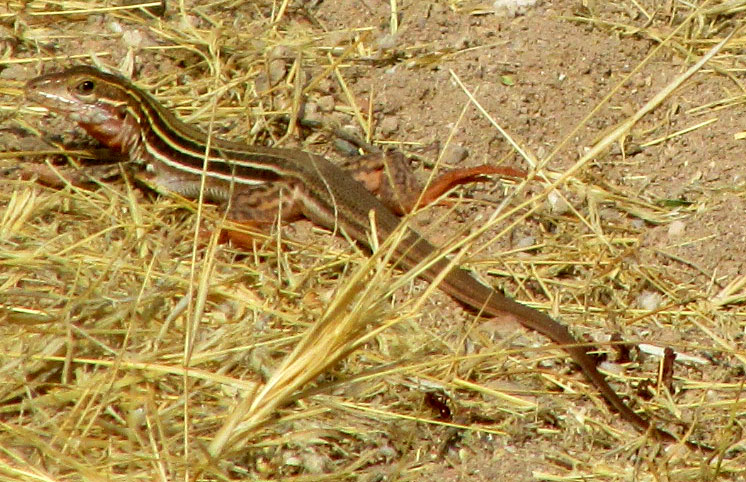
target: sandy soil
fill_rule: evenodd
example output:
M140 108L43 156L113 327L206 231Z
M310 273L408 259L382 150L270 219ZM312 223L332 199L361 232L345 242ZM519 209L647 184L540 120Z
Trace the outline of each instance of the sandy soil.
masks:
M702 15L657 51L658 45L692 13L679 2L540 1L517 17L491 9L491 2L355 0L291 3L276 24L279 5L271 2L184 2L185 11L171 3L162 18L129 11L42 16L60 5L38 1L0 5L0 83L1 105L0 145L5 153L0 202L6 213L18 212L18 196L30 204L18 226L7 214L0 229L0 317L6 337L3 384L4 473L24 461L55 480L102 475L114 479L162 478L328 480L745 480L741 438L744 316L741 286L730 287L744 275L744 154L740 52L734 48L691 78L607 152L586 163L547 201L542 182L517 183L496 179L457 190L451 204L421 212L414 221L436 243L482 225L508 195L507 208L525 205L499 226L492 226L472 248L467 262L487 282L558 317L582 337L602 345L613 336L630 343L634 363L625 368L614 348L604 363L620 393L674 433L693 422L692 438L731 450L720 467L695 451L660 447L613 413L571 363L541 337L502 320L477 321L443 293L433 292L417 316L402 321L317 380L320 389L282 408L241 452L232 453L204 473L199 459L225 416L238 401L236 386L154 372L124 389L114 388L134 367L104 375L106 391L91 397L84 382L104 367L72 363L75 357L121 361L155 342L163 350L162 326L173 332L168 356L134 358L148 363L179 366L186 321L167 321L188 283L193 240L177 233L192 226L193 214L119 178L90 191L48 189L18 178L18 163L64 159L11 153L51 148L41 137L77 146L90 144L80 130L21 105L20 84L40 73L95 61L129 75L190 121L228 138L308 149L340 160L332 135L301 127L284 136L301 85L304 117L347 127L384 149L401 149L424 180L442 151L443 168L491 163L540 172L553 179L572 168L594 143L635 112L744 19L742 13ZM246 255L221 247L202 338L221 340L196 368L240 380L262 381L288 347L257 348L260 342L294 336L315 320L351 270L307 247L284 254ZM85 256L101 248L86 244L96 228L135 211L157 213L134 235L110 233L121 258L105 269ZM283 228L283 236L307 244L328 244L359 264L365 259L346 244L302 222ZM658 384L660 357L639 351L640 342L691 357L675 364L670 394ZM129 314L96 331L87 329L107 311L90 304L93 294L127 308ZM150 299L117 287L129 280L167 287ZM465 88L528 156L524 158L469 100ZM78 394L64 403L33 405L31 400L60 392ZM42 310L56 323L24 321L17 309ZM427 285L419 282L396 293L399 301L422 292ZM102 443L84 449L72 442L92 435ZM53 302L32 292L67 293ZM73 261L62 270L45 264L65 258ZM397 32L392 27L391 4L398 5ZM494 395L507 392L533 408ZM450 414L433 397L444 393ZM155 255L154 281L145 274ZM34 360L30 354L41 353L56 359ZM94 398L102 409L86 409ZM724 291L737 296L724 303Z

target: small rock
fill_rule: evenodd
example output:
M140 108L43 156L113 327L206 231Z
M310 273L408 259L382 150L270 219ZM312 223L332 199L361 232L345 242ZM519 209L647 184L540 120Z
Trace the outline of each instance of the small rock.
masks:
M566 200L555 190L553 190L548 194L546 199L550 209L550 212L555 215L560 215L565 214L570 211L570 207Z
M268 69L269 75L269 81L271 86L275 86L277 84L286 76L287 70L286 63L284 59L275 59L270 61Z
M333 142L334 148L339 152L347 156L358 156L359 152L357 147L351 143L343 139L335 138Z
M395 133L398 129L398 118L391 116L384 118L380 123L379 128L380 126L380 131L383 136L388 137Z
M681 237L684 233L686 225L683 221L677 220L671 223L668 228L668 234L669 238L677 238Z
M200 24L200 20L198 16L194 15L180 15L179 18L179 28L182 30L189 30L194 28L198 28Z
M462 161L468 157L469 153L468 149L463 146L455 144L448 144L443 151L441 158L443 163L447 165L453 165L458 164Z
M398 36L387 33L378 38L376 42L376 47L381 50L385 50L394 48L397 44Z
M637 305L641 308L645 310L652 311L658 308L662 301L662 297L659 293L650 291L643 291L637 299Z
M493 4L493 8L498 15L505 15L509 17L513 17L526 14L529 8L535 6L538 2L538 0L495 0Z
M31 68L25 67L20 64L11 64L4 69L0 70L0 79L9 80L27 80L36 75Z
M518 249L523 249L528 248L534 245L536 241L534 236L524 236L517 241L515 245L517 250Z
M142 34L137 30L128 30L123 32L122 37L124 44L129 48L137 48L142 44L143 40Z
M120 22L114 21L112 21L107 23L107 29L111 32L117 34L122 34L124 30Z
M333 111L336 103L334 97L330 95L326 95L317 99L316 103L320 111L325 112L329 112Z
M268 67L269 81L272 86L276 85L281 80L286 76L287 70L287 60L293 56L292 51L288 48L284 46L275 46L272 50Z
M639 218L634 218L631 223L632 227L639 230L643 229L646 225L644 220Z
M310 474L320 474L324 472L327 466L325 457L319 455L314 452L310 452L302 454L303 467L305 471Z

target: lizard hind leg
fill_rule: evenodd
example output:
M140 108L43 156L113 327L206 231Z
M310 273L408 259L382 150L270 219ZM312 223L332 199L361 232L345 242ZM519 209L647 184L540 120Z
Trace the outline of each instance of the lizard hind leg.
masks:
M342 166L354 179L362 184L366 189L377 197L385 206L398 215L402 215L412 211L416 206L422 189L421 185L402 154L394 152L392 153L374 153L350 159L344 162Z
M452 188L459 185L483 181L490 175L515 178L526 178L526 172L514 168L499 166L484 165L468 168L452 169L439 175L425 189L416 177L402 153L392 152L371 154L348 160L341 166L350 172L353 178L362 184L370 192L377 196L381 202L394 212L401 215L431 204Z

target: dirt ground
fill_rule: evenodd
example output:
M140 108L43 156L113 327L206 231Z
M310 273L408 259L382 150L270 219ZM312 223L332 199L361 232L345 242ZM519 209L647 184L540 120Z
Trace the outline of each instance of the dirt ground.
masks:
M2 224L0 228L0 383L0 470L7 478L58 480L506 480L746 480L741 405L744 363L746 224L738 221L745 211L743 48L746 32L739 31L724 50L602 154L576 166L593 145L632 115L730 32L744 25L744 2L704 2L696 12L689 2L541 0L515 14L485 1L199 2L169 3L163 17L132 10L109 10L95 1L0 3L0 156ZM64 156L28 154L60 145L90 147L82 131L21 101L23 81L79 63L97 63L131 77L187 120L226 138L308 149L339 161L344 144L324 130L287 124L295 116L346 128L380 148L404 151L423 180L434 170L494 163L540 174L527 182L492 179L457 189L446 203L417 214L412 222L438 245L487 225L464 259L482 280L570 325L574 333L608 352L601 366L628 403L668 430L714 446L718 456L654 441L615 414L559 349L510 320L479 320L444 294L433 290L415 313L402 305L428 288L420 280L398 290L379 322L394 325L307 384L220 460L208 460L206 447L253 382L264 382L367 258L357 249L304 221L274 232L297 243L283 250L271 241L250 255L224 246L211 253L201 243L193 259L194 210L116 177L93 189L52 188L19 178L18 166L47 160L65 168ZM190 334L188 313L178 309L189 285L209 284L206 311L189 356L194 375L181 369ZM665 347L680 355L670 375L660 368ZM573 168L571 178L547 195L541 176L553 181ZM494 212L518 208L498 223L487 221ZM196 277L211 261L210 278ZM627 352L608 341L626 341Z

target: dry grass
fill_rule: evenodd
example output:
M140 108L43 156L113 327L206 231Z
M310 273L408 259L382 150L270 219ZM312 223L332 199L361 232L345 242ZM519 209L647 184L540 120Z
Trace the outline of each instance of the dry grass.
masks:
M622 453L646 442L602 408L576 412L572 392L586 394L603 407L597 396L561 370L545 347L509 349L509 340L495 344L489 323L419 325L433 288L411 283L416 273L403 274L387 267L388 245L369 258L345 241L303 225L258 238L255 251L247 254L199 237L200 230L223 225L217 209L151 194L126 182L102 183L98 189L46 188L30 181L7 181L0 191L0 321L0 473L3 480L224 480L284 477L288 480L374 479L383 466L391 479L414 480L431 465L459 462L451 448L481 444L481 436L518 437L528 426L565 442L569 436L549 422L551 412L568 413L577 434L593 442L579 445L605 455L620 444ZM373 142L368 105L361 105L349 87L345 66L395 60L377 48L369 27L330 32L297 20L304 16L289 2L265 3L215 2L161 20L136 11L86 2L8 1L0 21L14 27L17 44L0 62L1 67L79 58L132 72L138 48L190 66L170 73L146 67L137 83L151 88L183 118L228 137L259 143L291 142L302 100L320 84L335 83L347 102L336 107L355 121L362 136ZM519 299L531 299L530 278L547 301L530 304L570 319L610 315L609 306L620 306L617 324L632 327L657 316L676 327L695 325L710 338L716 356L746 361L732 336L744 318L737 308L746 295L742 277L719 290L677 277L655 265L627 264L625 256L636 247L637 234L605 225L600 206L612 204L617 211L652 224L664 224L697 210L698 205L666 205L581 174L590 162L625 137L635 122L672 93L666 90L603 137L568 170L557 174L544 168L561 146L542 160L514 145L547 188L531 191L532 180L513 187L503 203L488 212L479 227L446 243L455 251L472 256L470 265L512 284ZM592 7L569 20L622 35L645 36L659 42L649 59L669 55L716 75L735 76L746 33L740 30L727 44L717 44L741 25L746 2L705 2L697 9L680 7L681 21L664 29L657 21L632 25L600 17ZM692 393L673 403L663 389L643 408L666 421L686 413L706 426L697 433L722 450L738 438L741 384L716 382L723 376L686 377L685 369L677 382ZM740 475L746 467L736 454L710 464L684 450L661 455L650 445L639 452L641 480L649 480L664 467L671 480L697 480ZM567 206L567 225L554 237L548 234L538 256L527 258L518 251L476 258L543 207L548 196L552 205ZM47 54L44 43L89 36L91 14L106 14L109 22L145 30L158 44L132 38L130 50L77 51L72 55ZM39 109L19 105L20 83L5 82L2 112L14 128L38 134ZM594 464L590 452L582 475L591 480L631 480L625 458ZM653 285L668 296L654 312L631 308L624 287ZM568 391L555 397L504 380L527 371L538 371L549 385ZM440 419L423 391L460 400L453 416ZM408 62L428 64L458 53L429 51L426 46L404 51ZM485 3L450 1L448 5L461 15L484 15ZM578 473L555 471L534 473L539 480L578 480ZM611 376L621 388L639 380L624 371ZM118 32L112 23L96 33L104 40ZM479 102L463 84L465 109ZM28 152L5 153L3 162L14 163ZM251 19L234 27L232 8ZM697 63L709 50L715 57L703 67ZM572 468L577 463L568 456L556 466ZM722 106L743 101L736 95L723 99ZM191 26L196 17L214 30ZM697 347L674 346L686 354ZM559 309L558 292L568 293ZM395 14L387 28L397 29Z

